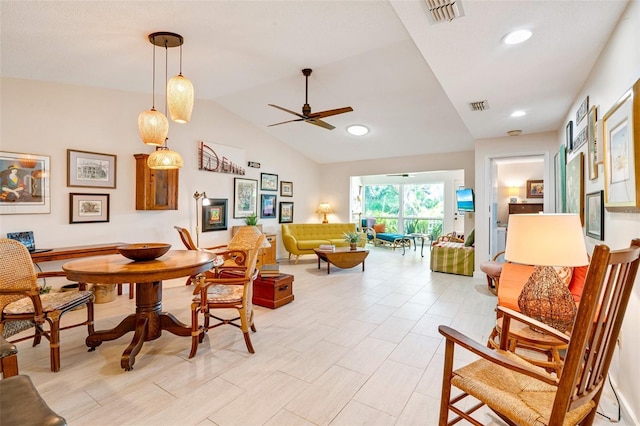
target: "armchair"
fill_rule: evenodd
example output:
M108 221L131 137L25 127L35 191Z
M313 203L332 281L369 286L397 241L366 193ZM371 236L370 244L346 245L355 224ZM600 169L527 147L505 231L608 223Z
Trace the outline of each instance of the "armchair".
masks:
M41 294L37 282L38 277L64 276L63 271L47 272L36 274L29 252L20 242L4 238L0 242L0 255L3 260L0 270L0 335L5 338L35 326L35 334L15 340L14 342L22 341L34 337L34 346L40 343L43 336L49 340L50 346L51 370L55 372L60 371L60 359L59 334L60 330L86 325L90 335L93 331L93 301L94 297L91 291L66 292ZM86 321L60 328L60 318L68 312L85 304L87 308L87 317ZM46 321L49 325L49 329L45 330L42 326Z
M199 248L194 242L188 230L184 228L178 226L174 226L174 229L176 229L185 247L189 250L197 250L214 251L223 250L227 245L221 245L204 248ZM195 280L195 275L187 278L185 285L189 285Z
M571 337L546 325L507 308L498 307L503 319L499 350L492 350L446 326L439 326L439 331L446 339L444 368L439 425L451 425L464 418L474 424L481 424L470 415L485 404L510 425L592 425L600 398L640 262L640 239L634 239L628 249L612 251L605 245L595 246ZM508 332L512 321L518 321L542 330L546 333L568 344L563 367L559 375L551 374L508 351ZM453 371L454 351L457 345L477 355L480 359ZM465 409L457 405L469 396L480 402ZM452 398L452 385L463 392ZM449 411L456 415L449 421Z

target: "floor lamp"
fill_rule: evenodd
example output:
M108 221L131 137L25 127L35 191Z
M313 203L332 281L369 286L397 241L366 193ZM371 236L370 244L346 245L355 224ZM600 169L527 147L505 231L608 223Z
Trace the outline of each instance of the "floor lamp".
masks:
M199 236L200 230L199 225L198 202L199 199L202 198L202 206L210 206L210 200L206 197L206 192L200 193L197 190L193 195L195 202L196 225L195 227L196 241L196 245L199 249Z

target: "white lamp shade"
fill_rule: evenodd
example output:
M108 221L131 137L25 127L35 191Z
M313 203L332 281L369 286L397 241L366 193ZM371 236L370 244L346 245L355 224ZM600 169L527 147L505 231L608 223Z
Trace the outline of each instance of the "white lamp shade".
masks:
M587 265L588 261L587 252L579 216L575 214L515 214L509 216L505 254L505 259L512 262L530 265L545 266L564 266L573 267Z
M147 165L152 169L166 170L173 169L178 169L183 167L183 160L180 154L167 148L162 148L164 149L159 149L150 154L147 160Z
M186 123L190 121L193 108L194 98L194 89L192 83L181 74L170 79L167 85L167 99L170 115L172 120L179 123Z
M140 135L144 144L155 146L161 146L164 144L168 134L169 124L167 119L164 114L152 108L152 109L143 112L139 115L138 124Z

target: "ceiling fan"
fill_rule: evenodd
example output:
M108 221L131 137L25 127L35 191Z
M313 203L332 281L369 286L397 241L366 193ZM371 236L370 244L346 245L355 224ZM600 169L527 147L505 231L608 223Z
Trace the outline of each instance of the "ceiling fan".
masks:
M308 103L308 78L312 71L312 69L306 68L301 71L305 77L305 103L302 108L302 115L291 110L272 104L267 104L270 106L282 110L299 117L299 118L269 125L269 127L292 122L302 121L322 127L329 130L336 128L321 119L331 116L353 111L353 110L350 106L341 108L312 113L310 105Z

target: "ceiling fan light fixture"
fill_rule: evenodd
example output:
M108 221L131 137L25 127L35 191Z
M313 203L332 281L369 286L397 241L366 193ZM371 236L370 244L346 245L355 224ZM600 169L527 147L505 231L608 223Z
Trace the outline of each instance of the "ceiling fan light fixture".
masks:
M355 136L363 136L369 133L369 130L367 126L356 124L358 125L351 125L347 127L347 132Z
M522 43L532 37L532 31L525 29L518 29L520 30L515 30L509 33L503 37L503 42L510 45Z

